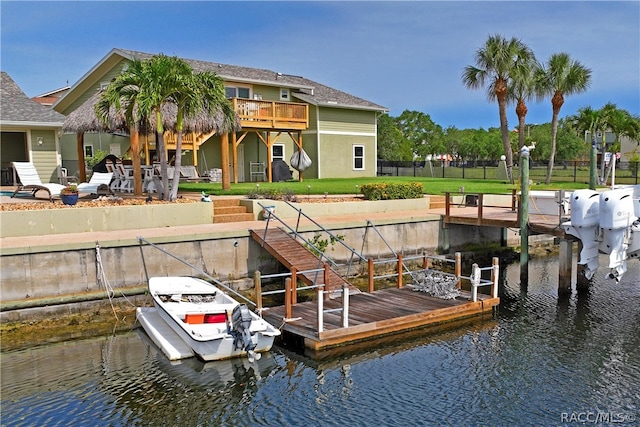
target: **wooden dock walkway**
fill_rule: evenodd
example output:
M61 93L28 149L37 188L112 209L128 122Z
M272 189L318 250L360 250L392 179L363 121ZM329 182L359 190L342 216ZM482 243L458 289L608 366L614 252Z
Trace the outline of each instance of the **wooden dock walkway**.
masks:
M313 270L324 269L327 263L321 260L304 246L300 242L280 228L271 227L265 230L250 230L251 237L273 256L290 271L294 270L299 273L295 276L309 286L312 286L318 282L325 282L322 272L310 273L304 273ZM341 290L344 284L349 285L351 292L360 292L357 288L349 283L341 276L329 267L324 290L331 291Z
M324 299L324 309L330 311L324 314L323 330L318 333L318 305L316 300L292 305L292 318L285 321L285 306L267 308L263 313L264 319L277 327L282 327L284 341L290 335L303 339L305 348L316 351L375 338L427 326L487 313L492 313L493 307L499 305L499 298L488 295L478 294L478 302L472 302L470 292L461 291L462 295L455 299L440 299L423 292L413 290L409 287L378 290L371 293L361 293L349 296L348 327L342 327L341 299Z

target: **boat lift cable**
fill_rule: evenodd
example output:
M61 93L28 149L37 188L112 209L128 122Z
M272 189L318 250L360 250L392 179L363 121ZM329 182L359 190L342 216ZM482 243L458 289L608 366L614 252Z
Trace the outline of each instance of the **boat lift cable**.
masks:
M113 313L117 320L120 320L115 309L113 302L113 298L115 295L115 291L111 285L108 279L104 270L100 251L100 247L99 242L96 242L96 270L97 282L105 287L105 290L107 294ZM121 295L131 306L135 307L135 305L122 292Z
M188 266L213 282L218 286L233 294L251 305L257 308L257 304L246 297L220 281L203 270L174 255L142 237L138 237L139 244L146 276L148 283L149 278L146 267L143 250L142 251L143 242L148 245L149 245L162 252L174 259Z
M367 230L370 226L382 240L390 251L391 251L397 259L398 255L394 249L393 249L382 235L374 224L369 220L367 220ZM402 263L403 267L412 278L415 282L416 280L416 276L414 276L414 272L411 271L403 261Z

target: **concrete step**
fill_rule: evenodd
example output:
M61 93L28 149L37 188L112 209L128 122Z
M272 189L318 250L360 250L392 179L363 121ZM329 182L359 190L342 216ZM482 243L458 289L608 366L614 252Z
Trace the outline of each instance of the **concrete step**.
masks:
M253 214L247 212L246 206L241 206L239 199L218 199L213 199L214 215L213 223L224 223L235 222L250 221L254 220Z
M247 213L246 207L242 206L224 206L220 207L214 204L214 215L238 214Z
M253 213L238 213L236 214L224 214L220 215L214 214L213 223L226 223L233 222L254 221Z
M430 209L444 209L446 206L446 196L429 196L430 202Z

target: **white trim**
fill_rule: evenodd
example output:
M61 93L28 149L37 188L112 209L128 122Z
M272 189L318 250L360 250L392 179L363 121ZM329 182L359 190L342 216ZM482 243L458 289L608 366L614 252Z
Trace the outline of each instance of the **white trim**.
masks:
M316 131L314 132L317 136L316 135L317 143L317 152L316 154L318 158L317 165L317 177L318 179L322 178L322 167L321 169L322 161L322 154L323 150L321 149L321 145L322 141L320 131L319 133L320 123L320 115L319 106L317 105L315 106L316 112Z
M374 137L375 137L377 133L361 132L353 132L335 131L331 131L321 130L317 132L320 134L335 135L361 136Z
M275 157L274 156L274 148L277 146L282 147L282 156L281 160L285 161L286 163L286 144L282 143L277 143L273 142L271 146L271 161L274 161Z
M355 171L362 171L366 170L366 148L364 144L352 144L352 170ZM355 165L355 160L360 156L356 157L355 151L357 146L362 148L362 167L360 168L356 168Z
M26 128L30 129L36 127L40 128L55 129L62 128L64 122L41 122L19 121L1 121L0 125L3 129L1 130L7 130L6 127Z

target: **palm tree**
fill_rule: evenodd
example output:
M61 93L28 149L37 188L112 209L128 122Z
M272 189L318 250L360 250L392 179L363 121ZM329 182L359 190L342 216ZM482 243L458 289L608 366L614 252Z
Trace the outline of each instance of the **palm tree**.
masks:
M159 54L145 61L134 60L130 62L108 87L102 95L96 107L96 113L105 120L113 113L112 108L124 115L126 124L130 129L148 131L155 127L156 147L160 164L163 189L168 189L167 159L164 141L164 131L170 128L178 133L176 148L176 162L174 171L172 192L163 191L163 200L175 200L177 196L182 153L182 135L184 128L185 119L196 117L190 127L192 131L209 132L213 130L226 132L236 129L236 117L232 106L226 98L222 80L213 73L207 72L194 74L192 67L182 59Z
M583 65L578 60L572 60L567 53L560 53L551 55L545 67L545 66L539 68L536 74L536 80L538 96L541 98L548 96L552 96L551 100L553 113L552 118L552 131L551 152L547 170L546 185L550 184L556 149L556 139L558 127L558 118L560 110L564 102L564 96L584 92L590 84L591 76L591 70Z
M501 136L506 158L507 170L511 183L514 183L513 170L513 154L510 141L506 110L509 83L516 69L522 64L528 63L534 59L534 55L531 49L518 39L514 38L508 40L500 35L495 35L488 38L484 46L477 50L475 55L476 65L465 67L461 81L470 89L477 89L488 83L487 90L487 96L489 100L497 100L499 109Z
M143 84L144 74L144 65L141 61L135 60L128 63L121 72L109 85L105 91L101 93L98 101L95 106L95 112L102 122L108 127L113 127L117 128L121 124L128 129L130 135L132 136L137 133L149 117L142 116L135 101L139 95ZM134 168L134 194L141 194L141 182L139 165L137 169L135 164L139 164L139 153L133 152Z
M615 139L609 148L610 152L617 153L620 151L620 136L626 136L632 139L636 139L640 133L640 124L638 120L631 115L628 111L624 110L618 109L616 105L612 103L607 103L600 111L602 118L603 143L602 168L601 183L606 183L609 177L613 163L610 161L605 173L604 164L605 152L607 151L607 147L605 139L605 131L610 130L613 134Z
M177 135L175 169L170 200L176 200L180 173L182 138L184 127L184 118L193 117L203 113L208 116L222 115L220 129L225 132L235 129L236 116L232 105L225 96L223 80L214 73L210 72L194 73L189 65L176 63L177 70L183 70L180 74L180 84L176 84L177 89L170 97L177 107L176 126Z
M539 64L535 60L533 54L528 61L522 61L516 64L513 71L510 86L508 92L508 100L512 101L516 103L515 111L518 118L518 146L521 147L525 145L525 135L526 115L528 111L526 102L536 97L535 84L535 71L539 68Z

